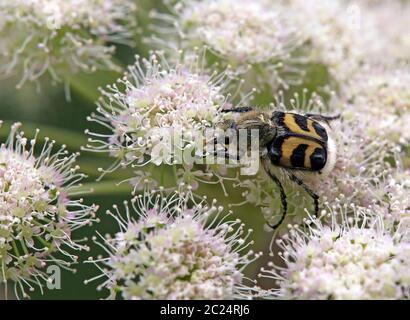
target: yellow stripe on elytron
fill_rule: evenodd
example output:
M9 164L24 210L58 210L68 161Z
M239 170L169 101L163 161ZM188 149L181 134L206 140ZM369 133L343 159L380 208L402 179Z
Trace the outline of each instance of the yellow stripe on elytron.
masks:
M319 144L315 143L312 143L317 145L318 146L313 146L313 145L309 143L308 146L308 147L305 152L304 165L305 168L307 168L311 169L312 167L310 158L311 156L314 152L317 147L322 148Z
M290 159L294 151L299 145L303 144L308 145L305 154L304 163L304 167L311 170L311 164L310 157L314 152L316 148L324 148L320 144L310 140L305 139L298 137L292 137L292 136L285 139L281 147L281 158L279 162L282 166L288 167L292 167L291 161Z
M286 125L291 132L308 136L318 139L323 140L323 138L318 135L315 130L313 126L313 122L311 119L307 119L307 123L308 131L306 131L299 127L299 126L296 122L294 116L294 114L290 113L285 113L284 120L285 125Z

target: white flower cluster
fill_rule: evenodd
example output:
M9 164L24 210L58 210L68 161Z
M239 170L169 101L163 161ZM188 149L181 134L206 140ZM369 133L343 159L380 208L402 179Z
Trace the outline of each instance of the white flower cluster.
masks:
M387 208L385 208L385 212L384 216L387 224L391 226L399 224L407 225L408 229L410 226L410 197L408 196L410 191L410 170L409 169L405 170L398 170L394 172L388 177L384 183L384 186L387 193L388 200L386 201L388 204ZM410 233L408 236L408 242L410 239Z
M382 137L393 143L404 146L409 144L410 140L410 134L407 130L403 130L410 121L410 67L392 68L367 68L371 70L365 70L347 83L345 90L347 96L346 98L351 104L346 111L346 117L360 117L366 130L365 134L370 138L376 139Z
M47 280L44 268L49 261L66 268L78 259L66 249L85 250L89 247L77 243L72 237L73 231L94 221L95 206L89 206L82 204L82 199L76 200L70 198L74 195L73 189L84 176L78 172L78 167L73 165L78 154L69 155L64 147L53 153L54 142L46 140L39 155L35 153L36 138L30 140L24 137L18 130L20 124L15 124L12 128L8 141L0 146L0 258L2 262L0 270L0 280L4 282L13 281L16 285L16 296L21 292L26 297L24 286L28 286L32 290L35 285L43 286L41 282ZM52 256L56 251L64 255L69 260L56 259Z
M410 52L410 38L406 30L410 30L410 21L408 17L410 16L410 7L408 2L399 0L383 1L366 1L362 0L361 2L365 1L363 7L364 14L370 16L375 22L379 37L379 41L383 42L381 54L385 60L393 60L397 59L409 62Z
M353 4L349 5L347 1L339 0L332 1L310 0L290 0L286 1L285 10L287 10L292 18L292 23L296 28L302 32L302 36L305 41L304 46L305 53L309 61L325 66L332 78L340 83L347 80L358 71L359 66L380 52L381 43L377 41L378 35L373 21L370 16L364 18L360 6Z
M0 43L1 53L0 76L5 77L15 75L20 75L19 88L27 81L35 81L46 75L54 82L68 79L77 72L92 72L102 68L114 69L118 68L111 59L115 48L107 43L130 43L134 24L134 18L133 13L137 7L131 0L15 0L0 2Z
M275 89L279 86L287 86L299 80L301 73L296 66L300 63L297 57L292 55L293 50L302 42L298 30L288 22L289 17L280 5L268 1L260 0L251 2L242 0L222 0L200 1L179 1L173 8L173 15L166 15L162 13L153 12L152 17L157 19L175 29L174 37L170 39L168 31L153 38L154 42L161 46L169 47L173 50L183 49L187 51L205 47L207 58L211 65L217 61L225 68L231 66L234 73L242 75L247 74L249 79L254 77L256 81L255 85L267 85Z
M222 213L223 207L216 207L214 202L209 208L203 201L189 205L189 201L195 201L192 194L175 193L168 197L151 191L132 200L132 209L125 203L125 215L114 205L115 213L107 212L118 221L121 230L113 237L103 238L111 254L106 258L89 259L92 262L101 265L100 270L104 270L102 275L108 279L98 288L108 288L111 293L110 297L115 298L117 291L125 299L168 299L172 300L189 299L230 299L244 296L249 289L243 284L244 278L242 271L249 263L259 256L251 251L244 255L239 254L251 243L247 239L251 232L244 234L243 225L239 220L221 222L216 222Z
M90 135L89 144L85 149L98 152L106 152L118 159L108 171L114 170L121 166L133 165L140 168L151 162L157 166L164 164L169 165L184 164L184 170L175 173L187 183L195 177L185 174L195 161L204 157L207 153L206 145L215 137L206 133L206 129L214 129L225 117L221 112L222 108L231 106L230 97L225 90L229 82L225 73L209 75L202 71L197 61L189 63L178 63L170 66L161 53L151 55L149 60L137 58L136 64L129 68L129 72L116 84L108 86L102 93L103 97L99 100L97 112L87 119L109 128L112 132L107 135L86 131ZM245 97L241 103L247 102Z
M275 266L274 262L270 262L270 269L263 269L261 276L276 280L278 288L263 293L269 298L294 299L400 299L409 298L410 290L410 279L408 272L410 265L410 243L403 241L403 235L397 232L393 234L384 228L381 219L375 217L371 218L368 213L356 209L354 218L347 218L345 207L329 209L334 220L332 226L323 225L319 219L311 217L310 224L307 230L298 227L292 227L287 235L276 241L280 249L279 255L285 263L285 268ZM343 222L336 222L336 218L343 218Z
M245 10L244 2L238 1L227 0L225 1L193 2L181 10L181 20L182 30L186 29L187 35L190 41L201 41L209 46L215 53L225 57L232 64L246 63L257 64L287 56L287 51L292 45L292 35L295 31L288 28L280 15L278 11L270 10L266 3L258 2L248 3Z
M208 65L214 67L215 62L230 67L234 73L242 75L247 79L247 85L252 84L261 92L266 84L275 92L278 87L288 88L301 83L309 65L322 65L337 83L343 82L356 73L361 64L380 54L383 44L377 41L378 32L372 15L364 15L360 6L340 0L331 1L311 0L267 1L263 0L251 1L217 0L205 1L197 0L195 1L180 1L172 5L170 14L153 12L152 17L160 22L152 27L157 34L151 38L161 49L167 47L176 52L180 49L188 51L204 47L208 53Z

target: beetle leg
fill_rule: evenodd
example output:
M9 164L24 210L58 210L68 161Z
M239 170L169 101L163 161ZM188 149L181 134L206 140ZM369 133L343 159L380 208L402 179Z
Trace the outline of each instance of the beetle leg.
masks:
M301 179L296 176L291 172L287 171L288 177L289 175L290 180L296 183L300 186L304 188L306 192L310 195L313 200L314 200L315 214L317 217L319 210L319 200L318 202L319 196L310 189Z
M283 222L286 216L287 212L287 207L286 194L284 189L279 179L269 170L268 163L266 159L263 159L262 163L263 163L265 171L269 176L275 183L279 189L280 193L282 208L282 215L280 219L277 223L273 225L266 222L268 226L274 230L276 230Z
M241 113L245 113L253 110L253 108L251 107L238 107L240 108L228 109L221 110L221 112L225 113L230 112Z

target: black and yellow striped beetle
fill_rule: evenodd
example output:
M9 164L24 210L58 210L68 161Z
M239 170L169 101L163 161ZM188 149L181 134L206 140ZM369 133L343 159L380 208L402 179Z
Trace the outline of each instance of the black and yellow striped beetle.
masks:
M236 120L226 120L221 126L224 130L231 129L238 131L242 129L247 130L249 138L251 129L258 129L259 135L260 159L265 171L279 188L282 206L282 215L279 221L274 225L268 224L272 229L278 228L284 220L287 212L286 194L279 178L271 170L272 165L283 168L290 180L304 188L314 201L316 215L319 210L319 197L300 178L295 175L295 171L315 172L321 174L327 174L333 169L336 159L336 145L330 134L330 122L340 117L338 116L326 116L318 114L300 114L293 112L276 111L270 112L254 110L248 106L234 109L223 110L223 112L242 113ZM240 160L238 155L236 160Z

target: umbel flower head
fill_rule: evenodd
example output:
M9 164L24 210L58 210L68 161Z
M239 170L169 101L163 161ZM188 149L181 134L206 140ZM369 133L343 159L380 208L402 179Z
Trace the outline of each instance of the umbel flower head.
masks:
M409 231L410 225L410 199L409 195L410 189L410 169L405 170L401 168L396 169L383 181L384 190L386 190L387 198L383 217L384 217L386 225L393 229L400 225L406 225ZM410 233L407 234L409 241L410 239Z
M375 139L382 137L395 144L405 146L409 144L410 140L410 135L409 130L403 130L408 124L410 120L410 67L392 68L377 68L368 66L362 73L349 81L344 88L346 99L351 102L345 112L346 116L360 118L364 121L365 133L371 138Z
M381 44L373 39L378 39L378 34L371 16L363 15L360 7L356 4L341 0L328 1L316 0L290 0L285 2L284 8L288 13L291 25L301 32L301 36L304 40L303 50L307 59L313 63L324 66L331 77L339 83L342 83L356 73L362 63L367 61L380 52Z
M17 0L13 1L3 1L0 5L0 46L1 52L0 77L5 77L17 74L21 77L18 88L28 81L35 81L46 74L54 82L68 79L73 74L79 72L92 72L99 68L112 69L117 68L111 59L115 47L107 45L109 42L120 43L129 43L132 33L135 5L133 1L129 0Z
M191 192L184 193L176 192L168 196L151 191L145 191L145 195L141 195L131 200L131 206L125 201L124 212L114 205L114 212L106 212L116 219L120 229L114 237L106 236L101 244L110 255L89 260L98 266L103 273L92 280L103 277L108 278L98 288L110 289L110 298L115 298L117 293L124 299L230 299L239 297L246 298L250 290L244 283L243 269L259 255L252 252L243 253L252 242L247 240L251 232L244 232L244 226L239 220L229 221L226 216L222 217L223 208L217 207L214 201L210 207L203 200L199 201L192 196Z
M279 256L283 261L284 266L275 265L276 263L270 261L268 269L262 269L261 276L276 280L277 287L264 293L267 298L292 299L402 299L409 298L410 292L410 279L408 271L410 267L410 243L404 241L404 234L398 231L393 233L383 227L382 219L378 216L378 212L368 212L354 208L356 214L348 219L346 207L336 206L327 210L323 215L330 215L332 219L331 225L322 224L321 219L313 217L305 221L309 225L305 228L297 226L291 227L288 234L276 241L280 249ZM408 233L408 229L401 230Z
M378 39L383 42L381 56L384 62L390 60L401 60L409 62L410 52L410 40L406 32L402 30L410 30L410 21L408 18L410 14L410 6L408 2L398 0L384 1L362 1L362 11L373 18L376 23L379 37Z
M243 75L247 73L247 85L251 79L256 79L251 83L257 88L266 84L275 90L279 85L286 87L296 82L301 75L297 65L302 62L292 55L293 50L301 43L297 29L288 22L287 14L278 3L274 4L264 0L249 1L239 0L222 0L196 1L180 1L170 7L172 14L166 14L153 11L151 15L158 23L167 26L166 32L154 25L153 29L158 32L151 40L162 48L167 47L175 52L180 48L189 51L204 47L209 66L218 63L224 68L231 66L233 72ZM175 31L170 36L170 29Z
M94 213L97 208L84 205L81 200L72 200L73 189L84 176L78 172L79 167L74 165L77 154L69 155L63 146L58 152L53 152L54 142L46 139L40 153L36 153L35 147L37 143L36 137L31 140L25 138L22 132L18 132L19 124L15 124L12 128L8 141L0 146L0 281L7 283L11 282L15 284L16 296L28 297L25 291L27 287L32 291L36 285L42 288L43 282L49 278L45 272L45 266L50 263L68 269L72 263L76 261L77 257L68 251L75 250L84 250L88 248L72 239L72 232L94 220Z
M88 120L99 123L111 131L104 135L86 131L91 137L85 149L98 152L106 152L117 159L109 171L128 165L141 166L151 163L155 165L168 164L182 164L191 165L198 159L202 159L206 152L206 143L210 141L206 131L215 127L224 118L220 110L229 105L228 99L233 98L226 93L226 87L229 83L226 73L208 75L201 70L200 62L196 59L190 63L184 63L178 62L170 66L160 52L150 55L149 60L137 58L135 65L129 67L129 72L115 84L108 86L106 90L102 90L102 97L98 102L97 114L93 114ZM246 103L247 97L243 97L239 105Z

